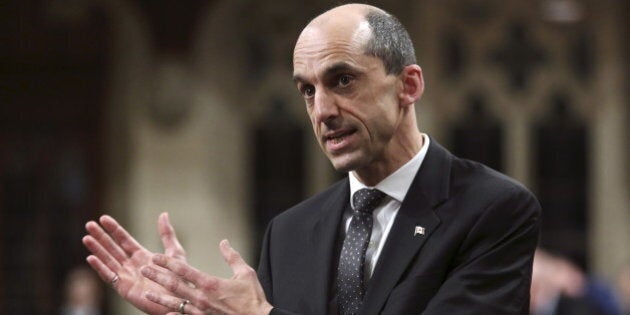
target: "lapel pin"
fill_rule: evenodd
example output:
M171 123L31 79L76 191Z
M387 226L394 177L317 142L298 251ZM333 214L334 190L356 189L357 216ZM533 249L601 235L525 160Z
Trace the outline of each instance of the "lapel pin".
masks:
M417 226L415 227L414 236L421 235L425 235L425 228L421 226Z

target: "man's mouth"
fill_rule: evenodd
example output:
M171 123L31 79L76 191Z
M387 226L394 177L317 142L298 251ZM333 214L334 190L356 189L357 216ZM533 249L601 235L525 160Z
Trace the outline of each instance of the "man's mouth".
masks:
M334 151L342 149L350 136L354 134L357 131L354 129L350 129L346 130L338 131L327 134L324 138L329 148Z

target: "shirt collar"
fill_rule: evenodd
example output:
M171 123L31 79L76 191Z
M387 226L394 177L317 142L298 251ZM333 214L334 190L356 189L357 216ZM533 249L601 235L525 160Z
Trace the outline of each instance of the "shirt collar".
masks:
M380 182L375 187L368 187L359 181L354 172L349 172L350 190L351 195L350 198L352 204L352 195L357 191L364 188L373 188L378 189L397 201L402 203L425 157L429 147L430 139L426 134L422 134L423 140L423 146L415 156L409 161L393 173L388 176Z

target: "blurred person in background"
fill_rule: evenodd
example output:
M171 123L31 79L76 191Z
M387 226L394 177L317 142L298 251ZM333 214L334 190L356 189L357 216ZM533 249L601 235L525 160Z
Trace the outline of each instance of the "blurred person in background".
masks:
M630 315L630 265L624 266L619 274L618 281L618 293L624 315Z
M530 310L532 315L622 315L612 289L607 284L584 273L575 264L564 258L552 254L542 249L538 249L535 254L532 277L531 296L531 303Z
M66 278L65 287L65 298L60 315L101 315L100 311L103 299L102 284L93 272L88 267L76 267L69 272Z

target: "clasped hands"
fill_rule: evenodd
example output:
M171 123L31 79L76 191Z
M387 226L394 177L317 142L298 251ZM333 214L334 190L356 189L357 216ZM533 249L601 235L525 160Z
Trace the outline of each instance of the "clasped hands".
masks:
M98 222L91 221L86 224L87 235L82 239L84 244L92 254L86 260L104 282L111 284L120 296L145 313L154 315L163 314L173 315L182 313L194 315L211 314L269 314L272 307L267 301L254 269L245 262L239 253L232 248L226 239L219 244L221 254L233 271L233 275L229 280L206 274L191 266L186 261L186 253L177 238L167 213L162 213L158 220L158 230L165 250L164 254L157 254L149 251L140 244L117 222L111 216L103 215Z

